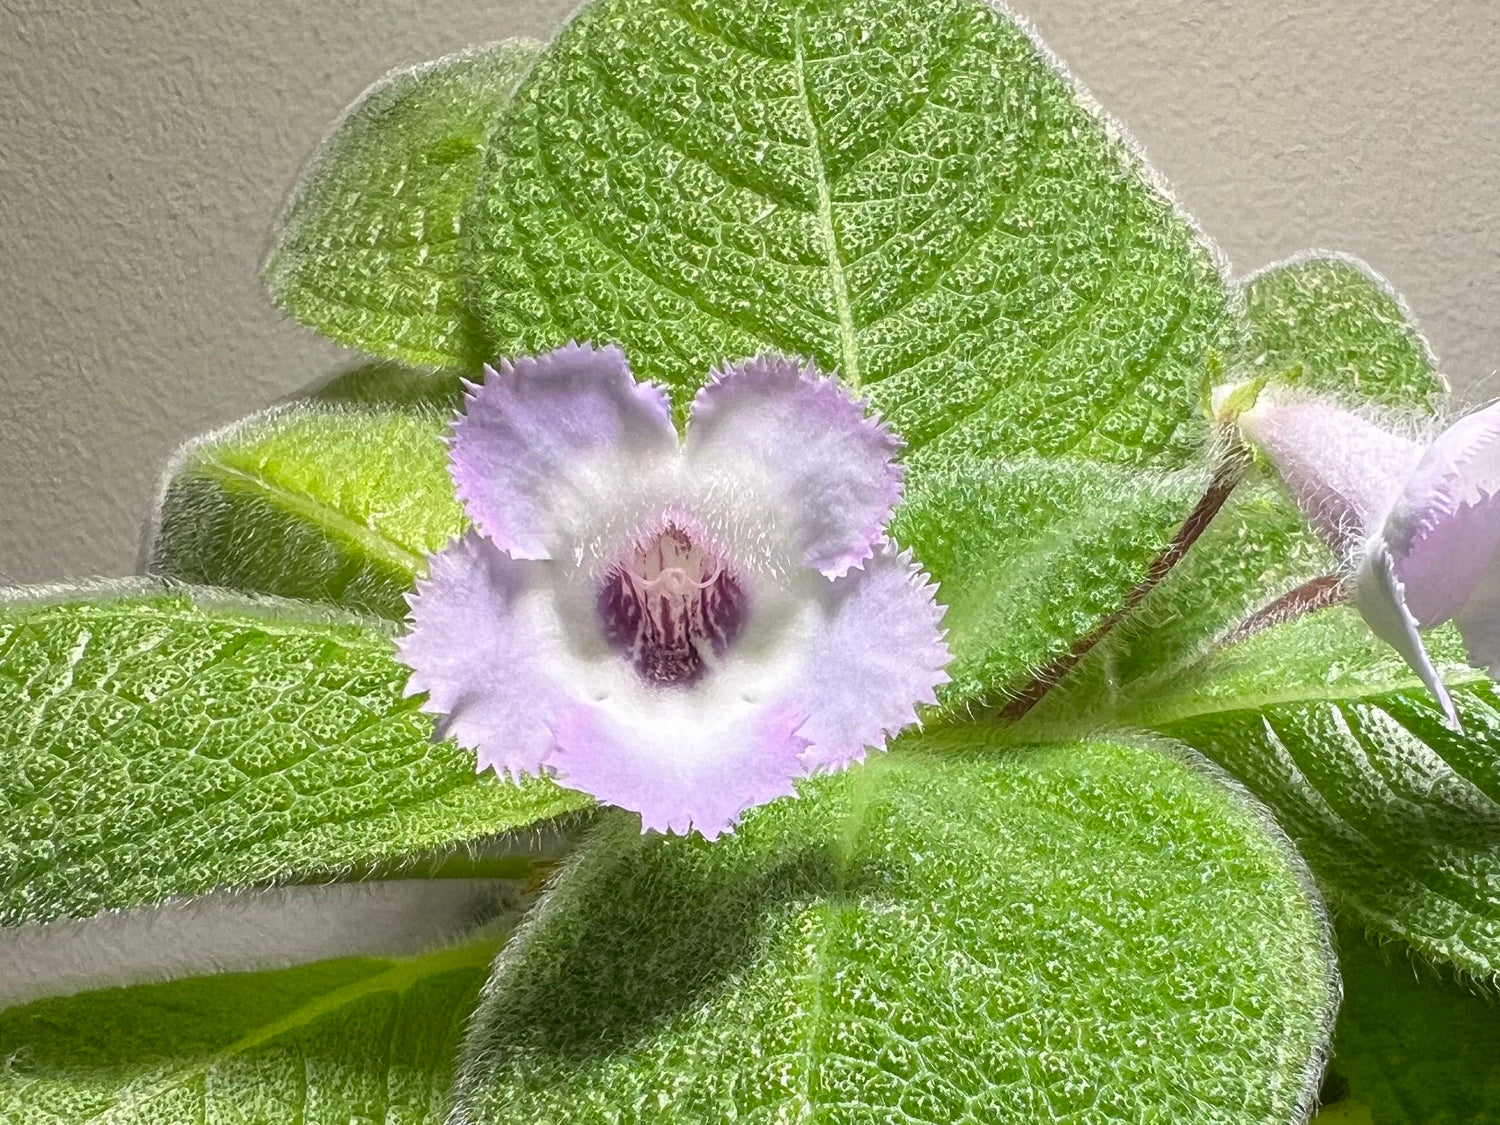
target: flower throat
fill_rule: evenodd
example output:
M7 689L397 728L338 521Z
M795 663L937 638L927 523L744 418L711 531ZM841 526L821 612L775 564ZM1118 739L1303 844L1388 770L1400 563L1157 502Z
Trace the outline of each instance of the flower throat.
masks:
M744 627L746 605L743 590L722 559L673 523L658 534L636 545L606 576L595 602L607 641L626 656L646 682L659 686L690 685L700 678L714 659L722 656Z

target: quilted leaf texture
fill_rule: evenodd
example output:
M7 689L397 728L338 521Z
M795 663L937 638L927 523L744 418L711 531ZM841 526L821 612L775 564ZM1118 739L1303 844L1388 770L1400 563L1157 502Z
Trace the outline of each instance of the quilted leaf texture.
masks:
M1172 753L1103 742L1005 753L982 732L943 754L896 753L810 785L801 798L765 805L720 843L641 835L634 817L605 823L503 952L466 1041L454 1120L469 1125L743 1121L990 1123L1000 1121L1283 1123L1307 1118L1336 995L1323 919L1283 838L1241 797Z
M1500 692L1486 676L1460 664L1457 639L1444 633L1428 634L1435 658L1442 661L1465 729L1461 735L1447 728L1436 705L1393 651L1376 641L1352 609L1338 607L1290 621L1213 655L1183 677L1177 690L1140 703L1133 716L1195 748L1238 778L1272 809L1311 866L1331 903L1355 925L1407 942L1426 960L1449 964L1476 978L1490 978L1500 969Z
M1170 688L1173 679L1228 637L1255 612L1307 581L1337 572L1338 562L1310 531L1289 498L1262 470L1252 473L1185 558L1124 623L1095 648L1067 680L1027 717L1029 723L1099 721ZM1405 304L1375 272L1357 259L1335 254L1309 254L1259 271L1241 284L1246 320L1244 342L1227 378L1302 368L1301 386L1420 422L1442 410L1446 389L1429 346L1409 318Z
M150 531L146 571L182 581L335 604L356 611L400 620L407 613L405 599L427 554L438 549L463 528L463 517L447 473L447 452L443 440L453 409L444 405L452 388L418 383L416 391L375 368L326 390L321 399L277 408L191 442L180 451L166 475Z
M1330 899L1358 925L1411 943L1422 956L1485 978L1500 966L1500 782L1494 772L1500 738L1493 686L1463 664L1451 637L1434 641L1451 662L1454 687L1465 715L1465 736L1448 731L1403 663L1376 640L1351 609L1327 610L1233 644L1239 623L1273 596L1337 567L1274 486L1259 481L1243 487L1193 550L1129 620L1090 654L1066 683L1027 718L1033 733L1145 722L1187 742L1228 770L1269 805L1305 855ZM1313 388L1419 416L1434 409L1442 385L1425 344L1405 317L1403 305L1365 267L1337 257L1300 259L1257 275L1247 287L1253 351L1269 371L1299 362Z
M463 210L473 192L494 118L540 48L533 41L516 39L480 47L418 67L395 71L375 84L344 114L303 174L277 226L264 274L274 301L293 317L346 345L409 363L475 369L483 354L465 303L466 280L461 242Z
M1447 388L1430 347L1413 322L1405 302L1387 281L1362 261L1346 255L1315 252L1273 265L1247 278L1243 283L1248 329L1239 357L1244 372L1275 373L1300 364L1308 388L1407 412L1433 412Z
M1066 653L1072 641L1119 607L1122 592L1138 581L1169 539L1170 529L1201 495L1208 479L1198 470L1161 473L1085 461L1015 458L1003 462L961 459L952 467L936 468L912 486L891 528L900 543L923 543L923 564L937 577L956 654L945 698L958 704L1015 681L1017 668L1041 665Z
M574 338L621 342L639 373L667 383L681 409L717 362L767 351L811 357L869 398L906 439L909 489L935 507L904 526L912 545L946 589L968 581L968 572L949 568L939 525L969 529L964 555L1019 560L1015 569L992 564L979 587L1050 567L1048 595L1088 609L1074 619L1020 632L990 629L993 613L957 616L950 636L961 663L954 693L1006 688L1116 606L1191 504L1190 485L1164 496L1124 480L1155 480L1192 465L1203 431L1195 407L1208 351L1233 329L1216 260L1128 146L1015 20L978 0L601 0L583 9L536 62L496 128L469 232L477 311L494 354L532 353ZM1001 494L1011 465L1029 483ZM1101 552L1126 564L1095 567Z
M450 743L433 743L431 721L400 695L405 678L386 632L353 621L207 592L142 584L70 597L22 597L0 605L0 865L0 924L80 916L215 890L322 877L527 827L583 806L586 799L542 781L520 786L476 774L473 756Z
M1494 1062L1500 1051L1500 1010L1492 996L1475 996L1438 972L1418 964L1400 947L1380 948L1366 941L1356 928L1340 926L1340 964L1345 984L1345 998L1336 1028L1335 1068L1347 1079L1354 1097L1370 1106L1373 1125L1483 1125L1500 1119L1500 1073Z
M1161 584L1086 656L1073 672L1023 719L1034 735L1053 727L1069 729L1117 720L1174 689L1177 678L1213 651L1256 611L1313 578L1337 570L1337 559L1307 528L1304 519L1277 486L1262 480L1242 482L1207 530Z
M285 1125L348 1125L352 1122L380 1122L384 1125L440 1125L446 1113L454 1054L493 955L492 944L444 951L409 960L351 959L268 973L222 975L44 1001L0 1013L0 1120L15 1125Z

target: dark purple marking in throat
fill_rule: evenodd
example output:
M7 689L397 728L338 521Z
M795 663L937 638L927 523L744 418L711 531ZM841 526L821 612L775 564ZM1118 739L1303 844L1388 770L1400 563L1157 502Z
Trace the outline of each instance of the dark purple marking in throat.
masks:
M644 681L659 686L686 686L702 677L712 659L722 656L744 628L747 602L741 587L722 560L671 523L659 534L638 546L608 572L596 598L596 606L607 641L629 658Z

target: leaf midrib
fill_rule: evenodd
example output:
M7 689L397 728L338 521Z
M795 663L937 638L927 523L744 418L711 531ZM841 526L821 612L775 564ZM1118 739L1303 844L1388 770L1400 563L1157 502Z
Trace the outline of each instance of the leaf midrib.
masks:
M251 492L291 514L300 516L329 535L354 542L375 558L399 569L415 578L422 565L422 558L368 524L363 523L317 499L272 480L263 474L231 464L210 453L199 462L199 467L210 476L217 477L221 483Z
M805 11L798 11L794 27L794 67L796 76L799 112L807 133L817 194L816 220L824 247L838 320L841 359L840 372L842 379L853 392L860 389L859 354L852 309L832 217L832 199L820 134L813 113L806 80L805 35Z
M1258 714L1268 707L1302 704L1337 703L1355 703L1383 696L1425 690L1418 680L1412 678L1374 687L1346 686L1321 692L1308 691L1304 689L1237 696L1230 700L1205 700L1197 697L1178 709L1165 708L1158 710L1143 709L1122 714L1119 718L1158 728L1207 716L1230 715L1246 713ZM1489 682L1486 676L1472 669L1463 669L1455 675L1445 677L1445 683L1451 688L1461 688Z
M286 1034L311 1024L325 1015L379 993L392 992L401 995L426 979L467 968L479 968L489 965L498 949L495 943L487 941L393 963L381 972L315 997L290 1012L243 1035L229 1044L200 1058L174 1067L149 1086L138 1091L128 1091L99 1113L86 1119L103 1125L116 1119L120 1112L133 1110L175 1087L204 1075L228 1059L252 1050Z

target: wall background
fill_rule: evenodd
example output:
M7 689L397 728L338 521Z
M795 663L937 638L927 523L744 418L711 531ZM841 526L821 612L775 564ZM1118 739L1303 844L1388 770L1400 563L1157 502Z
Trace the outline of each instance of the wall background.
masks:
M139 528L162 464L178 442L270 403L345 362L347 354L278 316L262 293L257 274L268 227L299 168L338 111L385 70L507 34L546 38L572 8L574 0L258 0L244 5L163 0L0 0L0 583L130 572ZM1137 139L1241 274L1310 246L1341 249L1365 258L1403 292L1465 402L1500 396L1500 232L1500 18L1487 0L1015 0L1046 40Z

